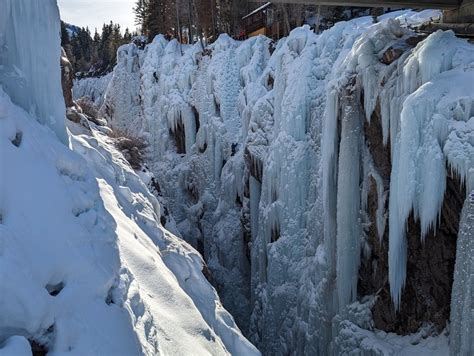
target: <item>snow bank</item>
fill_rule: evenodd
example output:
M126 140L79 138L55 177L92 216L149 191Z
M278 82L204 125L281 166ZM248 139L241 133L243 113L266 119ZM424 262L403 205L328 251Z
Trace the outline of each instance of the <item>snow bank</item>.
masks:
M13 102L28 112L32 113L40 122L50 127L64 143L67 138L65 124L65 108L61 85L60 56L61 57L59 12L55 0L1 0L0 27L0 46L2 50L0 57L0 83Z

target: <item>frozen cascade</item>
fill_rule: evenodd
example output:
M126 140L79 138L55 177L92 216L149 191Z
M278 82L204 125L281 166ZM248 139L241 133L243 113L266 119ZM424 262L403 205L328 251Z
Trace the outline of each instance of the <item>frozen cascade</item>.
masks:
M450 145L449 135L452 131L461 132L461 126L469 129L473 98L470 92L472 72L467 70L472 64L474 53L472 47L462 40L456 38L452 32L438 32L430 36L412 51L408 50L406 39L411 34L390 20L387 26L378 26L374 32L365 34L358 40L342 67L343 73L337 75L339 87L344 87L354 72L358 72L360 85L364 93L364 110L369 121L378 100L381 106L382 122L384 129L384 142L388 141L389 131L393 165L390 183L389 216L389 278L392 297L398 307L406 273L406 246L405 227L409 214L413 211L415 218L420 219L422 236L430 229L435 229L445 191L446 162L467 185L468 191L472 188L472 174L468 167L472 167L472 147L467 144L459 152L459 145ZM381 63L379 57L390 48L404 48L405 52L399 60L388 66ZM453 80L459 81L459 86L452 88Z
M111 72L101 77L92 77L74 80L73 97L75 100L84 97L90 98L93 103L99 107L102 106L104 100L104 96L114 72Z
M22 1L12 0L1 0L0 29L0 83L13 102L32 114L42 123L50 127L63 142L67 141L66 129L64 124L65 112L61 84L60 59L61 53L59 20L59 11L55 0L26 0ZM36 52L35 48L41 48L41 53L40 57ZM27 23L27 28L23 25ZM32 32L36 36L31 36Z
M357 95L349 91L343 96L341 105L344 109L341 120L341 138L339 154L339 172L337 186L337 237L336 241L337 257L337 288L340 309L344 307L357 298L357 283L360 253L360 237L361 233L360 220L360 192L359 188L360 172L361 120L358 108ZM351 174L345 174L346 169Z
M138 100L122 106L113 104L121 100L109 87L103 108L126 110L139 120L138 125L126 120L127 115L110 116L112 127L117 117L126 130L145 137L151 145L147 163L159 183L160 189L183 237L201 251L226 307L230 309L243 329L261 349L270 354L300 353L329 354L348 341L345 327L364 329L375 341L365 314L351 321L357 328L343 322L358 304L358 278L361 250L370 255L366 240L368 199L371 179L374 183L377 208L375 220L377 237L381 244L388 231L390 243L388 280L395 304L399 302L406 271L405 223L413 207L423 233L435 227L444 194L444 182L451 169L472 189L472 98L467 87L472 81L472 47L448 32L419 38L398 23L416 24L438 14L434 11L400 11L381 16L381 22L373 25L370 16L339 24L317 36L306 27L296 29L286 38L273 45L262 36L239 42L223 35L203 52L199 45L189 46L167 41L160 35L143 50L124 48L135 55L138 66L131 72L125 64L128 57L120 57L115 73L116 80L140 83ZM387 178L381 175L369 151L365 130L376 112L381 114L381 141L389 145L393 164ZM460 88L446 87L454 80L461 83ZM377 348L370 343L363 351L369 353ZM387 341L384 347L393 351L397 347Z

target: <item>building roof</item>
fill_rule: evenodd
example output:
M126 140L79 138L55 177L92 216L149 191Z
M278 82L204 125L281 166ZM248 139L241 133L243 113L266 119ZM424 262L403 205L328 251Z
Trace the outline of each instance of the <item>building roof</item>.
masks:
M268 2L263 5L259 7L243 17L241 18L244 19L245 19L258 12L261 11L271 5L271 2Z

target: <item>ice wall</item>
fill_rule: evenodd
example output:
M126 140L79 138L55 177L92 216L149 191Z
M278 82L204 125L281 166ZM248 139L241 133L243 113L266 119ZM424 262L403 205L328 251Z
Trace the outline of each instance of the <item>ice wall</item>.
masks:
M411 51L408 44L410 33L400 27L393 21L384 27L378 26L373 33L367 33L358 41L345 61L342 73L337 74L339 86L343 91L349 80L356 80L356 84L364 93L364 114L369 122L377 103L380 107L384 143L390 141L392 160L389 206L389 279L392 296L396 306L399 305L406 274L406 223L412 212L416 220L420 220L422 238L431 229L436 229L445 192L447 171L446 167L457 174L466 185L468 192L472 190L472 146L466 141L470 131L473 99L470 89L473 72L468 69L472 66L474 52L472 46L454 36L452 32L435 32ZM399 48L401 57L387 65L381 56ZM344 168L339 174L348 175L353 169ZM341 102L339 111L347 110L347 105ZM331 112L327 120L333 120ZM459 83L455 87L451 86L453 82Z
M408 205L414 205L416 217L422 218L422 232L435 224L444 191L440 185L451 168L460 174L469 188L472 166L470 145L472 101L466 86L471 75L471 46L449 33L436 33L426 39L416 37L405 25L415 25L438 14L432 11L417 12L401 11L382 16L375 26L369 17L338 24L318 36L305 27L296 29L286 38L274 44L262 36L239 43L224 35L203 51L200 45L186 46L159 36L138 55L139 70L133 71L133 83L141 81L140 100L132 110L140 112L144 133L150 144L148 163L183 236L202 252L210 270L210 278L241 326L261 349L270 354L332 354L341 344L354 345L346 331L360 328L373 336L366 315L346 323L357 304L360 261L368 252L367 231L369 224L376 224L377 240L382 241L386 232L390 232L390 264L389 279L393 300L397 304L402 291L405 271L403 233ZM393 165L385 178L377 170L364 131L375 111L382 113L380 141L392 150ZM369 178L375 182L377 210L375 222L367 219ZM459 90L446 88L450 79L460 82ZM123 117L121 123L133 130L136 126ZM107 100L113 104L117 92L109 91ZM115 71L127 71L127 67L119 63ZM366 344L365 352L370 353L376 346ZM117 79L127 77L128 73L115 73ZM385 179L393 188L390 195ZM441 163L448 161L448 171Z
M102 106L104 100L104 96L113 75L113 71L101 77L94 77L79 79L74 80L73 95L74 100L84 97L88 97L93 103L99 107Z
M65 104L61 101L62 97L60 63L61 50L60 45L60 25L58 8L55 0L1 0L0 29L0 83L13 102L34 115L42 123L50 127L63 142L67 140L65 126Z

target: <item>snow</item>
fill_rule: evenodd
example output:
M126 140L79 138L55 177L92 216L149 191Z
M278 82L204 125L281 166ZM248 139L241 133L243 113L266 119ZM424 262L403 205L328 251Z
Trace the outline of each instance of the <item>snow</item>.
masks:
M27 0L23 1L9 0L1 0L2 13L0 15L0 46L2 50L0 57L0 84L16 104L32 114L42 123L50 127L62 141L66 142L67 137L64 123L65 111L61 85L60 58L61 54L60 43L60 23L55 20L59 18L59 11L55 0ZM41 56L37 53L35 49L41 49ZM29 26L24 26L25 22Z
M196 251L161 227L157 221L160 207L143 183L114 148L109 138L94 129L90 135L72 123L70 139L72 151L60 143L49 130L38 125L31 116L10 102L5 93L1 91L1 146L3 171L1 187L19 187L2 192L2 240L1 257L2 285L0 335L2 339L17 335L48 343L52 353L71 352L77 354L155 354L159 353L212 354L257 354L255 348L242 337L231 316L220 304L216 293L201 273L203 261ZM10 142L17 132L22 132L21 144L17 147ZM64 287L54 298L47 290L59 285ZM9 339L8 345L20 347L19 339Z
M28 114L11 104L3 91L1 105L10 114L2 116L2 162L6 168L1 186L22 187L4 193L2 208L2 285L7 286L2 293L0 335L4 338L11 334L40 338L54 324L53 352L97 353L124 353L131 354L182 353L217 354L229 352L246 354L257 352L240 334L231 317L220 305L217 295L201 273L202 259L194 250L162 228L156 221L159 214L157 202L134 172L124 163L124 159L98 131L93 131L93 136L82 134L70 136L73 152L58 142L49 131L37 125ZM64 288L57 297L50 297L44 287L64 283ZM20 148L10 144L16 130L21 130L23 137ZM111 293L113 303L106 305Z
M29 343L27 339L22 336L12 336L5 341L0 349L0 355L4 356L15 355L28 355L28 356L32 355L31 348Z

